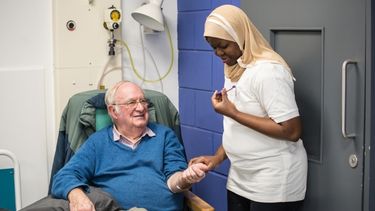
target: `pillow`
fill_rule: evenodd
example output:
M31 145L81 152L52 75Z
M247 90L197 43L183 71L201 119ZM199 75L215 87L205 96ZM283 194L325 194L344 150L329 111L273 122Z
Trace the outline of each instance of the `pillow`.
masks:
M97 108L95 111L96 125L96 131L102 130L101 129L106 127L111 124L112 124L112 119L110 118L106 109Z

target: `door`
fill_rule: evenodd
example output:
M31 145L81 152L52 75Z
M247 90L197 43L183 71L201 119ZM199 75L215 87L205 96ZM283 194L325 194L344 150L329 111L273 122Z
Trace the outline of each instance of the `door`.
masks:
M286 0L241 0L241 6L261 32L270 42L274 49L284 57L291 67L296 80L295 87L296 99L299 107L303 125L303 139L309 158L307 194L304 211L362 211L364 162L363 156L364 140L364 103L365 81L365 0L320 0L308 1Z

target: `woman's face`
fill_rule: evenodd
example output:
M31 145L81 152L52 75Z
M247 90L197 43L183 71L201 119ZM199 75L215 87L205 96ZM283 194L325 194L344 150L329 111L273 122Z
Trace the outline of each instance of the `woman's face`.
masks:
M215 52L216 55L222 59L223 63L224 63L230 66L234 65L237 63L237 59L241 56L242 56L242 52L236 42L221 39L212 37L206 37L207 42L209 43Z

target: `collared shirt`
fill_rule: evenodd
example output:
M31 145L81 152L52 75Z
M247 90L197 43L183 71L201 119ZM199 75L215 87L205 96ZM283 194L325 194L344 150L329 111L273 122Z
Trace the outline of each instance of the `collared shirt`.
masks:
M118 141L123 144L129 147L134 150L139 144L141 139L146 135L150 136L151 137L155 136L155 133L148 127L146 127L146 128L142 135L134 142L130 141L131 139L122 134L117 130L115 126L113 128L113 141Z

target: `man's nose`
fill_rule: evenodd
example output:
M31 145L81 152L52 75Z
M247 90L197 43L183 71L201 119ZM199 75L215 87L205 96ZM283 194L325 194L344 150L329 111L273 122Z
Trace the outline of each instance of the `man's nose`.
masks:
M136 108L136 110L141 111L145 110L146 108L141 102L137 101Z

